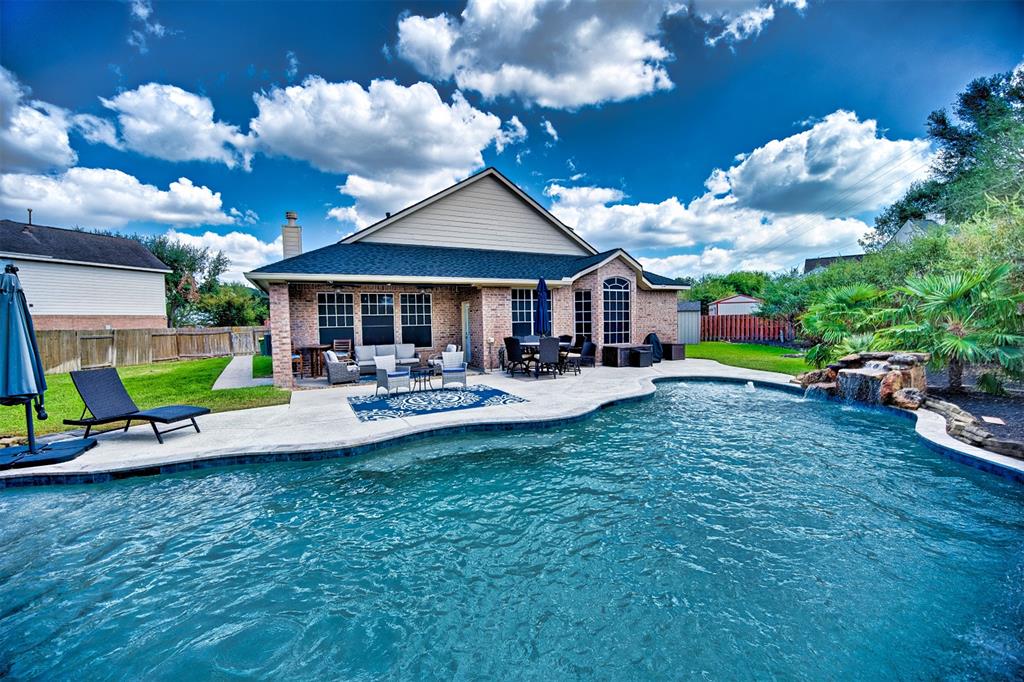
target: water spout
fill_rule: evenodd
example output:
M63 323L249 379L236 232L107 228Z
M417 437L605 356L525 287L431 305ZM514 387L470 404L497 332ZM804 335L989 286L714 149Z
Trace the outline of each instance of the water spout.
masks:
M755 392L755 386L753 382L749 380L746 384L746 392L751 393Z

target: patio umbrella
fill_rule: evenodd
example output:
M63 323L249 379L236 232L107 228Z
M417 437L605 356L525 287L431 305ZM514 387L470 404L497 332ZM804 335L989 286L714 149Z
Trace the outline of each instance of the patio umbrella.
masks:
M24 405L27 423L28 446L11 447L0 450L0 468L64 461L71 459L96 444L92 438L70 443L59 443L40 448L36 445L32 412L33 403L39 420L47 419L44 403L46 384L39 348L26 298L17 274L18 268L9 263L0 279L0 406Z
M537 294L536 313L536 331L539 336L545 336L549 335L550 331L548 327L548 306L549 308L548 300L549 292L544 278L540 278L536 290Z

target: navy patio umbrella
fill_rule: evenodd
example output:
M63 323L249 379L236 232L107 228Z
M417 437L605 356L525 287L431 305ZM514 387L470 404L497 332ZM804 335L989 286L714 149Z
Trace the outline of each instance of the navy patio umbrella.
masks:
M44 403L46 384L40 352L26 298L17 274L18 268L9 263L0 277L0 405L10 406L23 405L26 413L28 445L0 449L0 469L66 461L75 457L96 444L94 439L49 444L43 447L36 447L32 410L33 406L40 421L47 419Z
M535 330L538 336L546 336L550 334L548 322L549 318L549 292L544 278L540 278L536 287L537 296L536 307Z

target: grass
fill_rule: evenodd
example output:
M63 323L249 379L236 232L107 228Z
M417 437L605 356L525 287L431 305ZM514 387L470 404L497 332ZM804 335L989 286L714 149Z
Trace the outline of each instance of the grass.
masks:
M687 358L706 359L714 360L723 364L751 369L777 372L794 375L814 369L805 363L804 358L786 358L782 355L794 353L793 349L753 344L718 342L703 342L686 347Z
M227 357L159 363L118 368L127 390L141 410L168 404L188 404L208 407L216 412L287 403L291 393L269 386L211 391L213 383L231 359ZM36 434L57 432L71 429L62 423L64 418L76 418L81 415L83 406L68 374L47 375L48 390L45 395L45 403L49 418L45 421L36 421ZM0 436L25 435L24 409L19 407L0 407Z
M255 378L265 378L272 377L273 375L272 357L259 355L254 355L252 359L252 376Z

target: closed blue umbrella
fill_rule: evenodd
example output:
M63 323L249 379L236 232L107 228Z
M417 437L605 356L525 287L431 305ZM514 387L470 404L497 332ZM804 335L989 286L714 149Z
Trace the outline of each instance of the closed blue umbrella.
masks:
M549 291L544 278L540 278L536 290L537 294L536 313L536 333L540 336L546 336L550 334L549 323L548 325L549 315L549 303L548 299L549 295Z
M33 403L39 419L45 420L47 416L44 406L46 384L40 352L26 298L14 265L8 264L0 278L0 406L24 405L27 423L28 445L0 449L0 468L5 468L55 463L72 459L97 444L92 438L49 444L42 448L36 448L32 410Z

